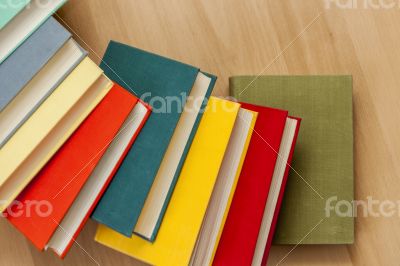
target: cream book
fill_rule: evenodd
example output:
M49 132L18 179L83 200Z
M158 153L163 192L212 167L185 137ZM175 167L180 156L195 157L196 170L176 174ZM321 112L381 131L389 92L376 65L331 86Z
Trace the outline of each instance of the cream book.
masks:
M64 81L43 103L19 129L14 135L0 150L0 198L1 202L0 207L0 211L4 211L8 206L54 154L87 116L92 111L111 88L113 84L102 73L101 69L93 62L89 58L85 58L69 76Z

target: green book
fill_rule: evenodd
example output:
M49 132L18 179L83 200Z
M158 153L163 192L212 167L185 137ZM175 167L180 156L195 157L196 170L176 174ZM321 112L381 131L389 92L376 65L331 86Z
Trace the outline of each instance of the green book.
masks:
M31 1L29 0L17 0L13 1L7 0L0 0L0 30L10 21Z
M274 244L349 244L354 242L354 222L352 204L354 197L353 133L352 76L261 76L257 78L253 76L240 76L230 78L230 92L238 101L288 110L291 115L302 118L302 127L299 134L292 164L292 169L290 173L274 238Z

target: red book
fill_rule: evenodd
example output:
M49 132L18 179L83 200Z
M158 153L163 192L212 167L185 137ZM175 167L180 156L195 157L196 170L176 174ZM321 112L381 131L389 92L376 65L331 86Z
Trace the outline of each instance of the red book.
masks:
M93 171L77 197L47 244L45 249L52 249L59 257L64 258L86 223L105 191L133 144L135 140L148 118L151 112L150 106L139 100L138 102L127 118L116 136Z
M288 118L296 120L296 126L290 149L288 156L284 174L281 186L279 192L278 198L271 225L265 249L263 255L262 261L262 265L266 265L268 260L268 256L272 245L274 233L275 231L282 203L285 189L289 173L291 169L291 165L293 156L300 127L301 119L293 117Z
M213 262L214 265L252 265L253 261L257 265L261 264L264 253L268 253L267 243L269 236L273 234L272 225L273 218L279 214L275 210L284 187L284 177L287 159L282 155L284 151L289 155L296 130L298 126L298 120L288 118L288 112L286 111L243 103L242 107L259 113L258 117L236 190L223 231Z
M29 239L38 249L43 250L58 227L70 207L92 172L114 138L122 125L138 101L138 99L120 86L115 85L111 90L69 139L19 196L14 204L5 213L9 221Z

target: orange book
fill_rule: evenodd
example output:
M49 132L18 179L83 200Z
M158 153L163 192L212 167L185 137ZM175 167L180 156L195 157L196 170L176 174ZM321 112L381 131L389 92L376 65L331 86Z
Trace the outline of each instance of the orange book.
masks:
M9 221L19 230L40 250L44 249L92 172L125 121L139 100L120 86L114 85L111 90L91 114L34 179L26 189L21 193L17 199L4 213Z
M54 251L60 258L64 258L76 240L99 201L103 195L127 154L130 149L134 149L133 145L137 137L151 114L152 109L149 105L139 100L131 112L114 139L111 143L102 157L89 177L67 212L46 246L45 249Z

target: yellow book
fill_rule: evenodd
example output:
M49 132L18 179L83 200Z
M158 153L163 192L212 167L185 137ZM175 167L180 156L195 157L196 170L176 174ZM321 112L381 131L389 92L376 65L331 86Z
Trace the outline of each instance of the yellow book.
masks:
M201 226L214 186L237 116L240 106L239 104L211 97L208 104L190 149L171 199L155 242L151 243L135 235L130 238L125 237L104 226L100 225L96 235L95 240L109 247L152 265L188 265L190 261Z
M101 69L93 62L89 58L85 58L75 69L18 130L14 135L0 150L0 196L1 202L0 207L0 211L4 211L7 207L25 187L55 153L87 116L97 105L110 89L112 84L102 73Z
M230 193L226 209L225 210L221 225L219 229L218 235L213 249L212 256L209 262L209 265L211 265L215 255L218 245L220 239L222 234L223 228L225 224L229 211L236 188L241 172L245 158L247 154L248 149L254 130L255 125L258 115L258 113L248 110L245 111L252 113L251 117L247 122L245 117L245 123L248 123L249 127L249 130L247 134L246 139L245 145L240 158L240 162L235 176L234 184Z
M196 245L194 253L192 256L190 265L195 266L211 265L218 245L236 188L253 132L258 113L241 108L240 109L222 164L207 210Z

